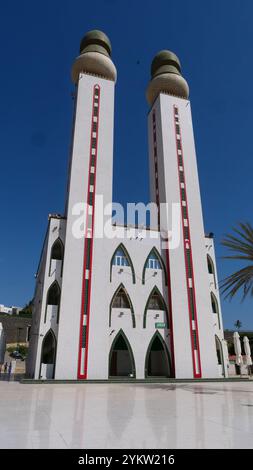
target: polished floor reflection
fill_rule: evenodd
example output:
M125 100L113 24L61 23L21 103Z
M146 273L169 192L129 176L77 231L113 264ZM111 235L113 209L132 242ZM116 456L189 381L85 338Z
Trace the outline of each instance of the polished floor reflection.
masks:
M25 385L15 382L2 381L0 385L0 448L153 448L253 448L253 382L223 383L153 384L87 384Z

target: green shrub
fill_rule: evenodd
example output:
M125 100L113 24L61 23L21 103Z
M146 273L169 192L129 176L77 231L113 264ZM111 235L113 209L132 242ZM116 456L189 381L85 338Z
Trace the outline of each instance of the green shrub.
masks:
M11 353L15 351L19 351L22 356L27 356L28 351L28 347L23 345L20 345L16 346L12 346L7 348L8 353Z

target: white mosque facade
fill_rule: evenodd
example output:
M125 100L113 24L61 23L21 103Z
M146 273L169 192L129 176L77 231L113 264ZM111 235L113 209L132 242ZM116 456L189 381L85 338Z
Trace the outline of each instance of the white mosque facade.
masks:
M85 380L124 380L173 378L180 379L219 378L226 377L228 364L226 343L224 339L213 238L204 234L203 222L188 85L182 75L178 58L170 51L160 51L152 62L151 77L147 91L147 98L150 108L148 116L149 156L151 202L155 203L158 210L151 220L150 227L113 224L109 213L106 220L108 236L96 236L100 213L99 206L102 195L104 206L112 202L114 101L116 69L111 59L110 41L103 32L93 31L86 34L81 43L80 54L73 64L72 77L76 85L76 97L71 158L65 216L50 215L37 275L33 307L33 320L27 369L27 376L36 379ZM178 226L179 244L174 247L171 240L172 206L178 207ZM87 209L83 224L83 237L75 237L73 228L77 223L80 204L84 201Z

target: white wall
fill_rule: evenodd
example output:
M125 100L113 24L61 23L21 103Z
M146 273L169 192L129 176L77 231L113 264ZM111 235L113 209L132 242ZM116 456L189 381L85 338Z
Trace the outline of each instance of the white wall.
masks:
M105 203L112 201L112 178L113 144L114 94L114 82L90 75L80 74L78 90L72 161L69 189L69 199L67 219L66 239L61 306L61 320L59 328L59 337L57 353L56 378L77 378L77 373L79 345L82 287L84 250L84 238L78 239L74 238L72 231L73 224L78 218L72 214L72 210L76 203L82 203L87 201L88 171L89 165L93 88L97 83L100 87L100 103L96 182L96 194L103 194ZM107 264L101 240L95 240L93 249L92 278L92 292L96 292L96 297L99 298L98 293L103 292L103 302L107 300L108 291L107 287L108 279L103 275ZM90 327L90 338L97 336L97 317L93 314ZM102 334L100 347L103 349L105 338ZM96 316L100 312L96 304ZM89 355L90 361L94 359ZM100 323L99 328L103 327Z
M129 230L118 227L117 231L120 238L109 240L104 239L101 244L103 255L97 265L94 258L94 264L95 272L93 282L90 322L90 337L88 371L88 378L108 378L109 354L113 341L120 329L122 328L132 348L135 361L137 378L144 378L146 353L150 342L156 330L155 323L163 320L164 314L158 311L148 311L147 326L145 330L143 326L143 317L146 303L153 287L157 285L167 305L167 289L164 282L164 276L160 271L157 276L153 276L155 270L148 269L146 273L146 283L142 285L142 271L147 257L154 245L160 253L160 237L154 238L138 238L138 230L135 230L132 239L128 238ZM122 282L131 299L133 306L136 324L134 329L132 325L131 312L124 309L113 309L111 329L109 326L109 309L111 300L115 292ZM121 267L113 266L112 271L112 280L110 284L110 263L112 255L122 241L129 254L134 266L136 278L136 284L134 284L128 267ZM159 328L159 332L170 350L169 330ZM101 282L105 283L105 290L101 289ZM121 311L125 313L122 317L118 316ZM155 314L159 314L160 318L154 319Z
M61 273L61 269L50 270L51 262L51 250L54 243L59 237L64 246L66 221L62 218L56 218L52 216L49 220L48 231L42 255L41 263L36 281L35 296L34 295L33 315L31 333L29 347L29 352L27 364L27 372L29 376L34 376L34 378L40 378L41 358L41 350L44 337L51 328L54 333L56 338L58 337L57 308L56 306L47 306L47 297L48 291L53 282L57 281L61 289L62 282ZM58 268L61 262L57 262Z
M190 226L196 300L201 363L202 369L202 377L217 377L216 356L213 334L212 316L210 315L209 298L209 282L207 273L203 221L193 132L190 101L165 94L160 94L156 100L149 115L149 133L152 133L152 110L155 109L156 119L158 158L159 170L158 174L159 184L160 202L168 201L169 207L169 220L161 215L161 230L167 230L171 228L171 203L180 203L179 184L173 106L177 106L179 110L181 134L184 156L184 168L188 205L188 213ZM186 284L184 249L182 239L182 225L180 229L181 237L179 248L170 251L170 260L172 303L175 352L176 374L178 378L192 378L193 373L188 304ZM150 138L150 159L153 160L153 149L152 138Z
M93 86L98 83L101 88L97 167L96 195L103 195L105 203L112 201L114 85L111 81L89 75L81 74L78 89L76 117L70 178L67 220L51 219L35 296L35 319L32 332L33 356L36 360L36 367L31 365L30 370L35 369L35 379L40 375L41 345L47 331L52 328L58 340L55 379L77 379L84 250L84 238L76 239L71 231L78 217L71 212L76 203L86 202L87 197ZM108 379L110 349L117 334L122 328L129 342L134 356L137 378L145 378L145 359L150 342L157 329L155 324L164 320L164 312L148 311L147 327L143 329L143 318L146 302L155 285L160 291L169 310L168 292L163 271L147 270L144 285L142 281L143 266L150 251L155 246L166 264L165 254L159 232L118 227L110 229L112 238L94 239L91 278L90 314L87 375L87 379ZM190 106L189 101L161 94L154 104L156 111L160 202L180 203L173 111L174 103L179 107L184 158L194 271L202 377L219 377L215 344L215 333L222 340L223 336L222 325L218 332L211 309L210 294L210 281L207 269L206 252L198 178ZM176 378L193 378L193 373L188 304L186 284L184 252L182 241L182 226L179 248L170 251L170 268ZM46 322L44 322L48 289L55 278L61 284L61 267L50 265L51 248L58 235L65 244L59 326L57 325L55 308L48 307ZM131 312L124 309L112 309L112 325L109 327L109 314L111 298L122 282L131 299L134 311L136 326L132 324ZM124 244L130 256L135 269L136 283L133 283L130 267L112 266L112 278L110 282L110 267L112 255L120 243ZM171 355L171 328L158 329ZM149 122L150 167L152 172L153 159L152 125L150 112ZM171 210L168 219L163 216L161 220L161 231L171 229ZM151 175L152 194L154 198L154 182ZM215 260L213 245L211 251Z
M217 301L218 305L219 315L212 312L212 307L210 304L210 310L212 314L214 334L217 336L221 344L224 364L224 368L222 372L224 373L226 378L228 376L228 372L229 366L228 357L227 344L224 338L223 322L222 315L220 298L219 289L218 275L217 271L215 251L214 244L214 239L209 237L205 237L206 254L209 255L213 263L214 269L214 275L208 273L210 295L212 291ZM218 367L219 373L221 369ZM211 305L211 299L210 302Z

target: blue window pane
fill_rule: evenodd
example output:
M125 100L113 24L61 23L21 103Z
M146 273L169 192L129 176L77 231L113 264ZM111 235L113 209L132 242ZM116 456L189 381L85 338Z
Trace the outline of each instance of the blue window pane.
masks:
M115 256L125 256L123 250L122 249L118 249L116 252Z
M155 254L153 252L148 259L146 265L147 268L152 269L162 269L161 266L161 264L159 260Z
M114 256L112 263L113 265L122 266L129 266L129 262L123 250L119 249L118 249Z

